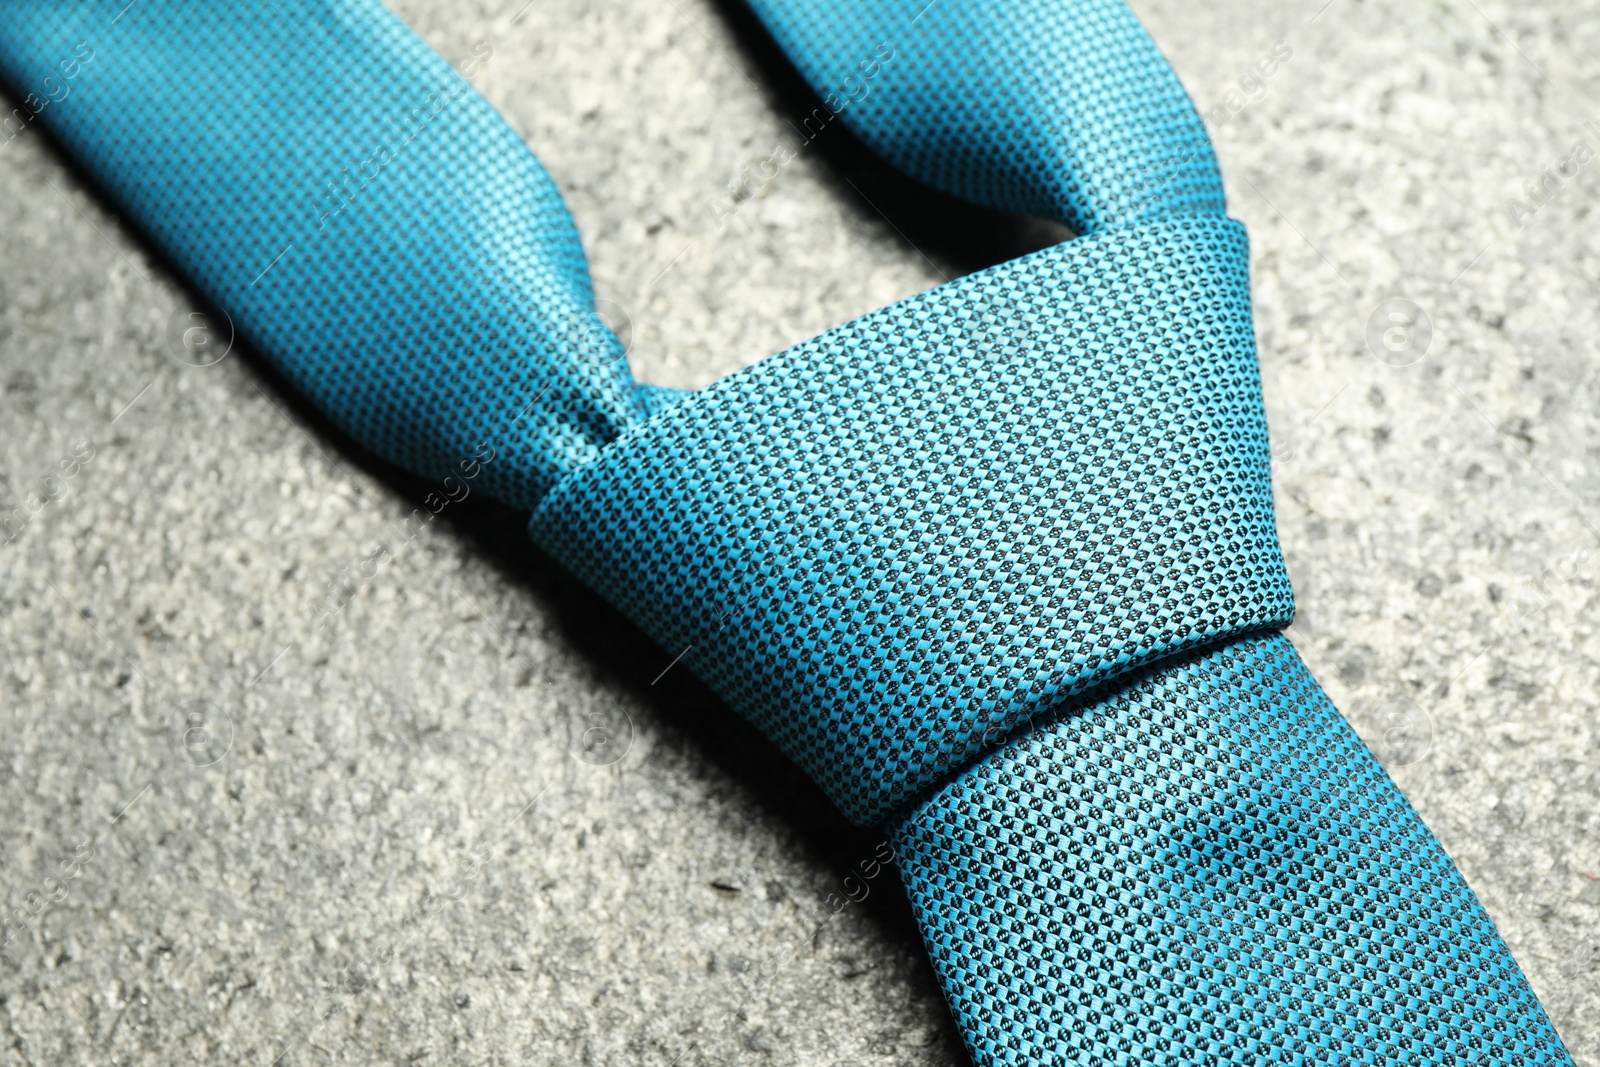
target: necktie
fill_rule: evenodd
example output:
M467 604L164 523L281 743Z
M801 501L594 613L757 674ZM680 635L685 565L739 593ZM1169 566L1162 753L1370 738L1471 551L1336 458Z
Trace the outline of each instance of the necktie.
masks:
M37 115L107 194L295 387L373 452L429 478L469 472L495 497L531 512L530 535L757 723L858 822L884 824L941 984L977 1064L1571 1063L1515 963L1453 865L1280 636L1294 609L1274 530L1242 226L1229 219L1206 132L1174 75L1122 2L753 0L751 6L830 111L912 178L986 206L1054 218L1081 236L863 316L693 394L633 383L617 340L598 319L576 226L538 161L459 75L376 3L37 3L0 7L0 71L30 120Z

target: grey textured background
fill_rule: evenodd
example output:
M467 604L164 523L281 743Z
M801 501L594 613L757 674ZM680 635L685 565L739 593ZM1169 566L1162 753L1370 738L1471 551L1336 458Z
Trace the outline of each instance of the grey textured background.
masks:
M469 498L406 544L397 526L426 489L355 452L242 352L203 368L176 359L165 334L189 300L33 129L0 148L0 513L54 495L0 551L0 869L15 936L0 951L0 1049L14 1063L958 1064L965 1061L891 871L863 878L880 836L848 827L795 772L680 671L649 684L669 660L524 544L518 517ZM1600 154L1600 3L1419 0L1140 0L1135 4L1203 109L1244 104L1215 134L1235 214L1251 226L1258 333L1274 440L1279 521L1301 607L1291 635L1335 700L1378 752L1479 893L1581 1064L1600 1064L1600 641L1596 627L1599 278L1593 217L1600 158L1569 169L1537 211L1512 213L1507 202L1584 140ZM1045 239L1036 229L983 218L897 184L834 128L768 182L745 183L731 219L711 207L773 152L808 105L737 10L706 0L402 1L398 11L449 59L493 48L474 80L553 171L580 223L600 293L626 314L640 378L697 386L834 324ZM1432 325L1393 366L1366 339L1375 308L1397 296L1419 304ZM1259 84L1244 76L1281 39L1294 56ZM354 598L328 619L328 586L353 574ZM853 870L867 899L834 909Z

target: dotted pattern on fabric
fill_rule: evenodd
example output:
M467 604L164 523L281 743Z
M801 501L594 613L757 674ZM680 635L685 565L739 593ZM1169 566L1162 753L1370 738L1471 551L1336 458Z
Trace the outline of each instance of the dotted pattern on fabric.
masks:
M1209 136L1188 95L1138 19L1121 0L1003 3L988 0L749 0L819 98L824 111L801 120L803 129L819 129L834 113L875 151L908 175L948 193L997 209L1057 219L1081 234L1183 213L1224 213L1224 194Z
M595 314L579 237L551 179L469 84L373 0L241 2L11 0L0 7L0 78L261 354L360 443L415 472L437 476L493 449L476 485L535 514L533 533L775 736L858 818L889 818L934 963L977 1064L1571 1063L1492 926L1443 854L1280 639L1239 635L1287 621L1291 605L1272 528L1242 229L1222 217L1223 193L1203 126L1159 52L1120 0L751 1L827 109L872 145L913 177L985 205L1057 218L1090 237L950 284L827 333L694 395L632 383L620 344Z
M326 3L140 3L116 20L100 5L42 0L0 4L0 71L17 99L65 85L67 96L44 106L39 118L204 294L229 314L239 334L331 419L373 452L424 477L438 478L489 453L474 488L528 510L560 477L592 460L622 429L646 417L618 341L596 313L579 235L555 185L525 145L461 74L373 0ZM69 82L60 68L81 42L92 57Z
M1350 1064L1571 1064L1526 981L1470 889L1387 775L1322 693L1286 639L1272 635L1178 657L995 752L892 824L896 858L951 1005L979 1065Z
M726 378L633 431L547 497L529 526L534 540L673 651L798 761L853 819L873 823L995 742L1019 722L1139 663L1228 634L1287 624L1294 608L1273 525L1265 424L1252 336L1243 227L1222 217L1191 216L1070 242L965 278L864 317Z

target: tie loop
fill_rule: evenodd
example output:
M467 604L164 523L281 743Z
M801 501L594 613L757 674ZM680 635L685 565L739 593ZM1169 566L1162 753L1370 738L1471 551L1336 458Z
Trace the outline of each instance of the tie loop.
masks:
M1079 0L1051 3L1003 3L987 0L750 0L751 5L826 107L877 153L903 172L937 189L988 207L1054 219L1082 234L1189 213L1225 214L1224 191L1206 127L1170 65L1124 0Z

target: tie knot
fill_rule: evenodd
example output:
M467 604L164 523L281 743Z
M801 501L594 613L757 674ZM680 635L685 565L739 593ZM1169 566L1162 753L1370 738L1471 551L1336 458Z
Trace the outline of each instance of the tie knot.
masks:
M1294 608L1273 525L1266 437L1249 305L1246 240L1241 225L1222 217L1192 214L1068 242L940 287L841 326L689 396L619 439L596 461L556 487L531 520L534 540L603 594L783 745L854 819L874 823L1032 718L1134 667L1226 636L1288 624Z

